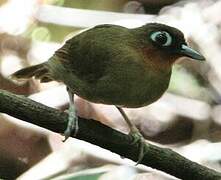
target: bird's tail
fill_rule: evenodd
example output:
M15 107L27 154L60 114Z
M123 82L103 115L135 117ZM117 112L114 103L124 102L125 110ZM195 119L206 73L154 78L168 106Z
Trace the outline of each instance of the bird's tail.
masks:
M41 64L36 65L25 68L22 69L17 71L10 76L10 79L17 81L25 81L33 77L36 79L38 79L42 82L47 82L52 81L52 78L50 76L49 71L45 63L41 63Z

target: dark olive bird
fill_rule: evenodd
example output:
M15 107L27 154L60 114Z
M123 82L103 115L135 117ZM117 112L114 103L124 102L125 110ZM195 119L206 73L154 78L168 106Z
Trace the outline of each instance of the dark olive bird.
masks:
M198 60L205 60L205 58L197 52L187 46L183 33L177 29L163 24L155 23L150 23L138 28L130 29L115 25L99 25L80 34L70 39L59 49L55 53L48 61L34 66L28 67L14 73L11 78L18 79L27 79L33 77L43 82L48 82L54 80L62 82L66 85L70 96L69 117L68 125L65 133L65 140L70 136L72 132L76 135L78 128L78 120L75 111L73 99L74 94L92 102L115 105L121 113L128 124L130 128L130 135L141 141L141 149L139 161L143 158L143 139L136 127L130 121L121 107L135 108L145 106L152 103L161 97L168 87L171 75L172 67L173 63L180 57L186 56Z

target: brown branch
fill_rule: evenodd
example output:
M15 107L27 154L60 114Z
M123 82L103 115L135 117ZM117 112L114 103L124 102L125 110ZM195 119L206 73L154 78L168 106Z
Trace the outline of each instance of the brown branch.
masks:
M45 128L51 130L55 132L60 133L64 132L67 124L67 120L68 114L41 104L22 96L15 95L4 90L0 90L0 112L8 114L12 116ZM146 146L147 152L142 160L142 164L152 167L165 172L179 178L191 180L191 179L210 180L221 179L221 173L215 171L191 161L183 157L177 153L169 149L165 148L160 148L153 145L149 144ZM81 139L109 150L132 160L137 161L139 150L138 144L133 144L133 139L129 136L108 127L96 121L79 118L79 126L80 130L76 137L76 138Z

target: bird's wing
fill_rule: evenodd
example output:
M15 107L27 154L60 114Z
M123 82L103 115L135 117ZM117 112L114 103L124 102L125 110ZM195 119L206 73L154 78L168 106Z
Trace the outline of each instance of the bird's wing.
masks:
M92 83L97 81L97 80L105 75L106 70L115 56L120 53L120 48L117 47L120 41L121 33L124 37L125 32L127 29L119 26L107 25L99 25L94 28L84 32L74 37L66 42L64 46L59 49L56 54L61 62L66 68L77 76L81 79Z

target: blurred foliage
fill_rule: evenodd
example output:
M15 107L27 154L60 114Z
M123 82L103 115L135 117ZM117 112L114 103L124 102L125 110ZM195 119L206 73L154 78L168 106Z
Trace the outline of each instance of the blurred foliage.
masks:
M102 0L96 0L90 1L92 0L85 0L71 1L66 0L64 3L65 8L66 7L70 7L83 9L98 10L115 11L122 11L122 9L123 5L128 1L126 0L108 0L110 1Z
M188 72L186 68L178 64L174 66L168 91L172 93L173 93L187 97L201 100L206 101L210 101L210 97L207 95L205 91L206 91L205 88L203 88L196 76L195 76L189 72Z
M37 22L31 25L24 34L25 36L34 40L43 41L49 41L62 42L67 35L81 29L72 27L65 26L61 26L53 24L47 23ZM88 9L93 10L97 10L118 11L122 11L122 8L126 1L127 0L112 0L108 1L104 0L92 0L94 1L88 0L80 0L76 1L64 0L46 0L46 3L55 5L60 6L72 8Z
M58 42L60 43L64 41L64 37L68 36L68 35L80 30L79 28L75 28L66 26L61 26L53 24L48 23L38 22L29 27L25 33L24 32L23 36L31 39L37 41L54 42Z
M100 176L104 174L105 173L98 173L90 174L92 173L88 174L87 173L78 175L75 174L66 176L58 177L57 178L57 179L61 178L63 180L97 180L101 177Z

